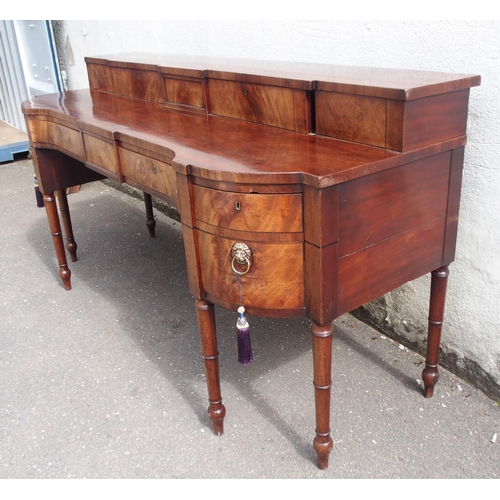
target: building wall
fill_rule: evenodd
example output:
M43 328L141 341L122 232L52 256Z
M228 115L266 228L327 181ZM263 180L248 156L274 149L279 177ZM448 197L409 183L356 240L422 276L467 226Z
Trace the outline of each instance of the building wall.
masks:
M69 89L88 87L84 56L137 51L274 60L297 61L442 71L482 75L482 86L471 89L470 109L456 260L451 266L442 344L442 363L487 392L491 396L500 399L500 325L498 315L500 300L500 184L498 164L500 129L500 96L497 88L500 77L500 23L496 21L169 21L55 21L55 28L62 66L67 71ZM427 310L430 278L426 276L399 289L370 304L358 312L397 339L420 351L424 350L427 324Z

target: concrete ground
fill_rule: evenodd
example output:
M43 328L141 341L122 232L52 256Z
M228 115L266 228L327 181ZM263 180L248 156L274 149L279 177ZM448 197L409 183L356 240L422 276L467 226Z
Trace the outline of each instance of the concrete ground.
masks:
M96 182L69 196L80 261L71 263L73 290L63 290L44 210L36 207L30 159L0 164L0 267L0 478L219 478L498 478L500 474L500 409L495 402L443 369L433 399L424 399L419 383L423 359L348 315L337 319L333 350L332 433L334 445L328 470L318 470L312 444L315 427L309 323L307 319L279 320L250 317L255 362L241 367L237 362L234 313L217 308L222 392L227 411L224 436L214 436L206 411L208 404L193 301L188 291L180 224L157 212L157 238L149 239L142 202Z

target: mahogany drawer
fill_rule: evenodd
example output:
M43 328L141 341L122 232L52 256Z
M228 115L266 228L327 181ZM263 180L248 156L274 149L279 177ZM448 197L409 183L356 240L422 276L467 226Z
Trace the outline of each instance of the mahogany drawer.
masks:
M118 147L122 174L126 182L146 190L151 189L157 192L156 194L175 202L177 197L175 172L170 164L135 152L121 147Z
M118 167L115 146L114 142L108 142L87 134L83 134L86 153L86 157L87 163L91 165L95 169L103 173L110 172L114 174L118 174Z
M204 87L201 80L196 80L172 78L163 78L167 105L168 104L175 104L182 106L192 107L202 109L206 108Z
M87 63L87 70L90 88L93 90L97 90L109 92L114 92L115 89L114 84L113 72L111 70L107 65L99 64L93 64Z
M208 84L210 99L210 110L212 114L273 126L290 130L304 131L306 120L307 108L305 91L282 87L214 79L208 79ZM295 100L297 96L302 96L297 101L297 110Z
M85 159L85 153L81 131L50 121L44 121L40 120L35 123L30 121L29 128L32 142L44 145L56 146L58 150L60 150L81 159Z
M162 85L161 77L158 72L152 71L128 68L121 68L117 67L113 69L115 91L117 94L155 102L163 103L165 101L164 92Z
M386 147L387 99L370 96L354 95L332 92L316 91L315 99L316 107L316 133L334 138L381 147Z
M402 100L321 90L324 87L328 88L328 84L318 83L319 88L315 93L316 133L334 138L371 145L402 152L465 135L469 90L467 89L410 100Z
M302 205L302 194L253 194L229 192L216 190L196 185L194 189L195 205L195 218L201 222L217 228L242 231L265 233L301 233L303 228Z
M238 285L238 276L232 267L232 248L235 243L245 242L235 238L227 238L197 230L202 286L210 300L228 307L237 308L240 302L239 289L241 289L243 304L250 314L258 314L260 310L301 310L304 306L304 261L302 241L282 242L268 242L246 241L252 253L250 271L240 276L240 285ZM235 266L236 270L245 271L247 266Z

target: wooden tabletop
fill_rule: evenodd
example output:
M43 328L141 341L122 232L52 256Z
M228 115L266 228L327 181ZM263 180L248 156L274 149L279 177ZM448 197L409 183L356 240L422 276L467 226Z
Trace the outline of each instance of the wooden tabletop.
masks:
M38 96L24 103L23 110L26 115L44 115L55 121L106 139L136 144L174 159L176 168L189 168L200 177L230 182L275 183L303 183L318 187L325 187L364 175L396 166L421 157L465 144L465 136L442 143L404 153L399 153L369 146L314 135L300 134L282 129L238 121L232 119L173 110L154 103L88 90L78 90L63 93Z

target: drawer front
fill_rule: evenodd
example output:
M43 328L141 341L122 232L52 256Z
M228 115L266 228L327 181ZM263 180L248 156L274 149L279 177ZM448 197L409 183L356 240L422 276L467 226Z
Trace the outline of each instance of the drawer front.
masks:
M300 233L303 227L302 214L302 194L246 194L220 191L199 186L195 186L195 215L197 220L218 228L265 233Z
M161 80L161 76L157 72L134 69L118 68L113 69L114 76L115 90L117 94L161 103L165 101Z
M95 64L87 64L87 70L90 88L93 90L97 90L109 92L114 92L114 82L113 75L109 67L105 65Z
M175 174L173 168L170 164L140 154L123 148L119 148L119 154L121 162L121 169L125 181L131 184L139 183L141 188L145 189L150 188L154 190L159 194L163 195L172 201L176 200L176 185Z
M292 90L287 88L221 80L208 79L211 112L214 114L291 130L295 130L294 95Z
M164 84L167 103L171 103L204 109L205 107L205 99L203 86L201 81L168 78L164 78Z
M32 142L51 145L57 149L82 159L86 158L85 157L82 135L80 131L49 121L41 121L30 122L30 134Z
M86 160L93 165L100 167L100 169L106 170L116 174L118 173L117 161L115 147L114 143L110 143L86 134L84 134L84 139L86 154Z
M334 92L316 91L316 130L317 134L339 139L381 147L386 147L386 126L387 100L375 97L344 94Z
M248 246L252 252L251 267L248 272L240 277L240 281L243 303L247 309L255 308L262 309L298 309L304 307L304 281L303 246L302 242L273 243L248 242ZM232 258L231 251L233 246L238 240L220 237L198 230L198 240L203 290L213 298L218 299L224 304L230 304L236 308L239 304L238 277L232 267ZM238 271L245 268L239 268L235 265Z

